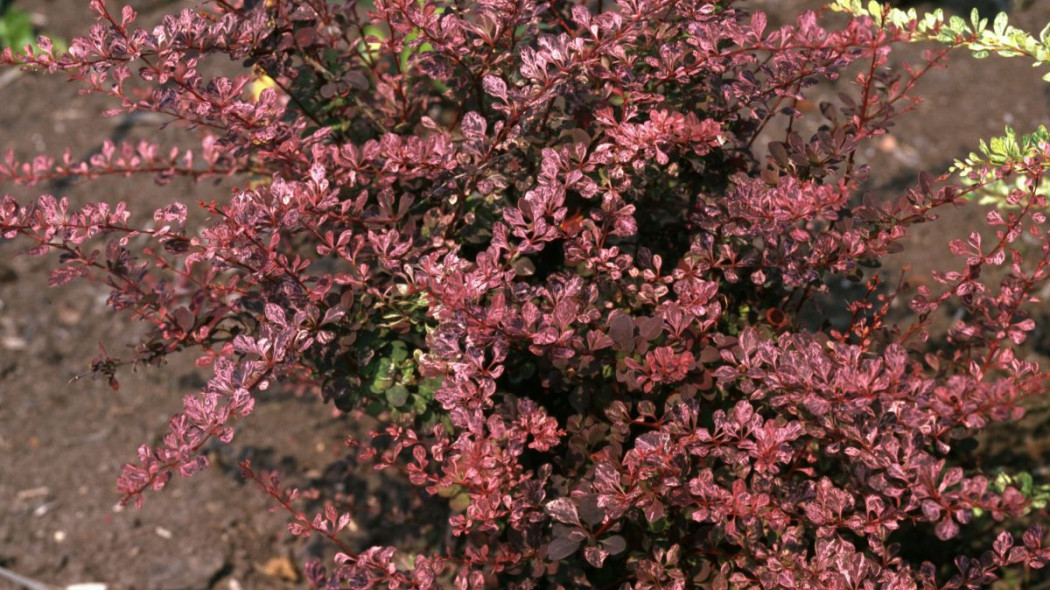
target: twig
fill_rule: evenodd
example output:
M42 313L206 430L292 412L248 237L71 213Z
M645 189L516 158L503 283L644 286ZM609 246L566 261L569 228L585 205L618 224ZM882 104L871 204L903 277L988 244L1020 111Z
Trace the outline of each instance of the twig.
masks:
M28 590L54 590L53 587L35 581L24 577L0 566L0 577L16 584Z

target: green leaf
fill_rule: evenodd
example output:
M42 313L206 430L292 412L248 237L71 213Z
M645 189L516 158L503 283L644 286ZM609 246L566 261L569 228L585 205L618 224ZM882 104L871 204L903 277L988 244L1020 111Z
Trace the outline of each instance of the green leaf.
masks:
M394 384L393 371L392 366L388 359L384 358L379 361L375 376L370 386L370 390L374 393L378 394L384 392Z
M409 397L409 392L407 388L400 384L395 384L386 390L385 393L386 398L391 407L395 408L399 408L405 404Z
M451 499L449 503L449 507L453 512L460 513L466 511L469 507L471 502L471 498L469 494L465 492L458 494Z
M1034 484L1032 475L1027 472L1021 472L1015 475L1015 485L1019 485L1021 493L1026 497L1030 497L1032 495L1033 485Z
M883 9L881 3L876 0L871 0L868 5L868 12L872 19L878 22L882 22L883 13Z
M1001 36L1005 34L1008 23L1008 15L1004 12L1000 12L996 17L993 24L993 30L996 35Z
M417 414L421 414L425 413L428 408L429 402L427 398L420 395L412 395L411 398L412 399L411 410Z
M0 46L20 50L26 45L36 46L36 37L29 13L13 9L9 9L0 16Z
M986 29L987 25L987 19L982 19L977 8L974 8L971 12L971 24L973 28L972 31L975 33L980 33Z
M396 340L391 343L391 352L389 358L395 363L400 364L408 358L408 352L406 344L402 341Z

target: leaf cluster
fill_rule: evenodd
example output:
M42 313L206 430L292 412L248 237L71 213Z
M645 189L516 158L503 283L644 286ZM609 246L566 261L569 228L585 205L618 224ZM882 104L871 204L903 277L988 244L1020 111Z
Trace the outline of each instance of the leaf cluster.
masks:
M811 11L774 30L764 14L732 1L378 0L368 10L354 2L222 0L171 15L149 31L136 26L136 12L91 1L96 23L64 53L42 37L39 52L3 50L0 63L66 75L87 91L112 98L115 113L147 111L164 116L200 141L193 150L147 142L105 146L84 162L66 155L0 161L0 180L31 185L69 176L230 177L238 189L226 197L201 185L199 223L179 201L159 202L150 222L136 223L124 204L100 201L77 208L61 197L0 198L0 237L24 244L29 255L60 254L51 284L93 279L110 287L109 304L150 328L128 359L98 358L95 368L114 383L119 367L189 350L212 376L170 419L167 435L126 464L118 485L127 503L207 467L207 444L229 442L249 421L258 393L278 383L317 396L319 411L371 412L382 424L369 441L347 440L354 459L396 471L422 495L450 505L446 532L408 556L395 547L354 548L342 535L353 516L333 501L315 515L299 507L306 495L244 465L244 474L289 515L292 535L325 537L335 555L305 567L311 583L320 588L713 588L946 589L987 587L1011 570L1042 567L1050 557L1035 508L1046 501L1046 485L1023 475L990 474L959 462L956 450L993 423L1019 420L1028 399L1045 394L1049 374L1021 356L1035 323L1027 314L1050 275L1042 177L1050 167L1045 134L995 139L959 166L969 185L921 174L913 187L884 198L864 194L864 147L916 104L915 83L957 47L1040 56L1040 49L1000 20L967 22L839 1L857 17L831 30ZM908 230L1006 177L1023 179L1006 197L1012 208L987 212L988 231L946 244L959 261L918 288L903 319L890 313L898 296L872 268L902 249ZM924 38L948 44L907 69L888 67L893 46ZM931 342L931 318L948 307L962 311L947 335ZM953 553L945 562L910 551L909 537ZM216 59L244 65L237 77L212 76L206 63ZM864 294L851 300L827 295L844 279L862 284ZM807 108L821 84L838 86L838 98Z

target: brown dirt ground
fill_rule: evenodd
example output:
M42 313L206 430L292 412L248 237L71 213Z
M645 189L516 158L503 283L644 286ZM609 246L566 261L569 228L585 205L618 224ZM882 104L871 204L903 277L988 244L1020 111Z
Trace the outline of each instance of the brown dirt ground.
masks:
M16 256L18 245L0 244L0 566L51 585L100 582L112 589L288 589L304 587L298 568L304 557L322 552L322 546L290 538L283 530L284 515L267 513L268 500L240 479L236 461L249 456L258 467L277 468L295 485L315 485L348 496L360 518L353 541L403 542L430 525L442 531L444 525L399 491L399 481L346 466L341 442L347 433L363 429L357 420L334 416L315 401L278 393L266 394L232 444L212 452L213 467L189 480L176 479L167 491L149 496L142 510L118 509L114 485L122 463L132 458L137 445L157 440L166 430L167 417L181 406L181 396L202 385L204 377L187 357L172 358L166 366L123 372L118 392L93 379L70 380L86 371L101 342L112 355L135 343L139 330L106 310L104 288L82 282L51 290L44 286L55 259ZM933 72L919 87L928 102L896 125L895 140L876 141L862 153L876 171L870 189L890 195L911 183L920 169L939 173L983 138L1000 133L1006 123L1025 131L1050 118L1050 99L1040 73L1019 60L959 58L949 72ZM106 101L77 95L77 87L55 78L24 75L0 90L0 145L13 147L21 157L44 152L58 155L68 145L75 155L89 155L107 137L160 137L177 145L189 132L172 128L158 132L156 122L100 117ZM175 183L159 188L147 177L37 187L31 190L0 184L0 190L23 197L49 192L68 197L74 202L126 200L141 216L173 198L191 202L228 195L229 185ZM946 249L947 239L981 227L982 214L973 206L946 213L938 223L915 228L909 254L888 266L911 265L910 279L921 282L931 269L957 265ZM1044 413L1038 412L1021 425L985 438L983 455L1039 472L1048 461ZM90 21L85 0L15 0L14 6L38 14L44 31L65 39L84 32ZM1050 1L1012 11L1013 23L1037 32L1050 18ZM139 0L140 23L149 25L181 5L179 1ZM821 3L808 0L755 0L752 5L783 15ZM1037 311L1040 327L1033 350L1040 358L1050 350L1050 311ZM969 12L965 1L951 6Z

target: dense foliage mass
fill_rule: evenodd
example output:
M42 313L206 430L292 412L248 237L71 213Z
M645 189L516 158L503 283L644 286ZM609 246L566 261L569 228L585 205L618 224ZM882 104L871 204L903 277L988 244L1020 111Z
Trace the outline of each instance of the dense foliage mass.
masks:
M297 494L244 464L244 473L290 513L293 534L327 536L339 551L333 565L307 564L310 581L321 588L978 588L992 583L1008 565L1038 569L1050 556L1039 526L1011 535L1032 499L1005 479L960 466L952 447L993 422L1019 419L1024 399L1045 391L1047 374L1014 353L1035 325L1023 309L1047 278L1050 253L1040 180L1050 163L1050 144L1031 140L1017 157L970 161L964 187L924 175L904 194L862 198L858 188L869 173L857 150L912 106L915 81L972 38L958 31L911 68L887 68L890 47L917 34L916 22L888 22L879 10L827 31L812 12L771 31L763 14L728 0L627 0L581 3L559 0L376 0L374 7L323 0L212 1L168 17L152 30L136 28L132 9L117 15L92 0L98 23L60 55L49 42L1 56L8 65L68 74L90 92L113 96L116 113L150 110L204 132L199 149L184 151L153 144L110 145L87 161L45 158L0 162L0 179L29 184L60 177L138 174L236 177L241 189L216 201L201 187L206 224L187 224L187 204L159 202L152 225L133 226L124 204L96 203L77 209L58 197L0 201L0 233L39 254L61 253L52 285L83 277L111 286L110 306L152 326L133 359L98 358L93 369L113 379L119 365L191 350L214 374L202 391L188 396L159 447L142 446L118 484L127 502L206 467L206 446L233 440L235 423L251 414L255 393L274 383L297 384L342 410L367 409L386 423L371 441L348 441L359 459L399 470L437 503L455 497L449 536L429 540L429 550L396 559L394 546L354 551L339 537L351 516L332 504L315 516L299 509ZM907 228L1003 178L1022 180L1003 197L1012 206L987 213L995 238L951 242L961 264L919 291L904 322L888 319L894 294L862 269L899 250ZM899 549L906 537L947 540L990 529L984 552L937 564ZM815 300L843 278L868 282L867 295L850 302L825 297L848 321L821 324ZM964 310L948 334L931 342L927 330L938 309L949 303ZM199 67L214 57L244 64L240 77L205 77ZM815 85L838 81L838 102L800 108ZM922 33L935 39L943 23L926 21Z

